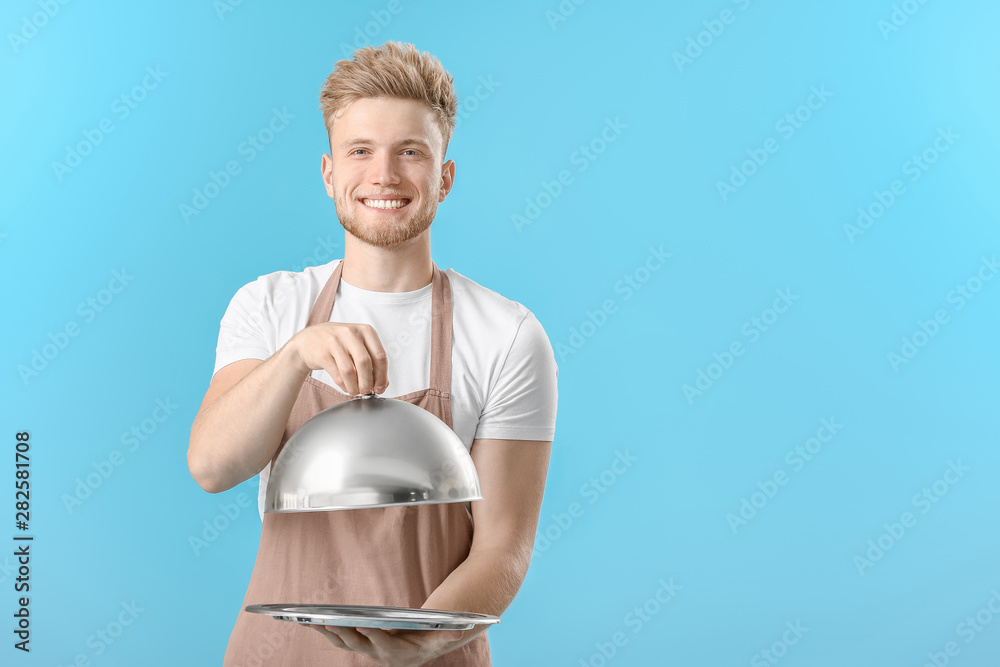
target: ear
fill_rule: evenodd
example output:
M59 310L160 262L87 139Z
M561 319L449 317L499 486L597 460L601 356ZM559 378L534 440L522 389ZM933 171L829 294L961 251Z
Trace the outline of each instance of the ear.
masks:
M443 202L453 187L455 175L455 164L454 160L449 160L442 166L441 185L439 196L439 203Z
M333 175L333 161L330 155L326 154L323 154L321 160L321 175L324 182L327 194L331 199L334 198L334 192L332 179Z

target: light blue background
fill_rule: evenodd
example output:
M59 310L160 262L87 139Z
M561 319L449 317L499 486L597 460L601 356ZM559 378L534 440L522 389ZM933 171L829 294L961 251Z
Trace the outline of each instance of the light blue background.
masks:
M197 555L189 542L243 494L255 498L256 478L216 497L201 491L188 474L185 456L190 427L211 377L219 320L236 289L260 275L341 257L343 232L320 182L319 157L326 149L317 92L347 44L403 40L436 54L454 77L464 113L449 150L457 165L456 187L434 221L433 259L532 309L559 350L561 404L535 556L524 586L489 638L496 665L756 665L763 649L781 651L786 622L809 628L777 664L806 666L921 666L953 640L960 651L947 664L969 667L997 664L1000 618L992 618L968 643L957 627L1000 590L997 478L999 280L986 281L960 311L948 295L999 252L997 162L1000 137L998 5L983 1L907 3L916 12L894 32L879 29L894 13L893 2L563 2L565 21L553 21L559 2L458 3L404 1L385 27L373 22L387 3L244 3L220 15L212 3L67 3L21 44L11 44L41 4L14 0L1 13L4 103L0 109L0 277L4 286L0 481L5 545L13 534L13 436L30 429L32 448L32 653L12 649L13 559L0 560L3 664L69 665L79 653L101 666L219 665L252 568L261 524L252 502ZM188 223L177 209L232 159L243 171ZM897 178L907 190L852 244L843 228ZM724 201L716 185L771 136L781 147ZM62 499L117 448L126 460L72 513ZM917 521L878 561L860 571L855 559L907 510ZM949 318L910 361L894 369L887 357L941 308ZM726 518L780 470L789 481L735 533ZM239 152L240 143L266 126L275 107L296 116L252 162ZM115 128L61 180L52 166L107 117ZM796 473L785 454L815 435L825 417L844 427ZM914 182L903 165L949 127L959 138ZM736 340L745 351L692 401L682 391ZM951 460L971 468L924 514L911 499L942 477ZM37 375L22 379L18 370L71 322L81 328ZM123 269L135 278L90 322L77 309ZM134 452L122 446L121 434L151 418L159 398L178 406ZM799 297L755 342L741 328L772 305L778 289ZM814 86L833 94L787 139L774 124L806 103ZM124 119L111 106L142 81L148 66L168 73ZM112 645L93 639L132 601L143 610ZM630 614L657 594L661 579L681 587L640 624ZM681 68L673 57L709 28L700 55ZM517 230L511 215L525 213L527 197L547 205L531 223ZM538 198L563 169L573 178L554 199ZM642 273L652 246L672 255L658 271ZM614 287L628 274L647 280L628 298ZM626 126L612 143L597 142L608 118ZM614 310L599 327L585 324L609 299ZM581 171L579 148L592 143L601 153ZM602 474L614 482L598 493L582 486ZM609 474L618 450L638 460Z

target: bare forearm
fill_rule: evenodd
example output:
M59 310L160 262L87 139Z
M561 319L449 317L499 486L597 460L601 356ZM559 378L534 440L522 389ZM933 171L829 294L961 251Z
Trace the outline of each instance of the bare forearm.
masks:
M197 416L192 427L188 459L194 478L205 490L215 493L227 490L260 472L272 458L279 445L287 420L308 371L301 364L287 344L267 360L257 366L241 380L216 399Z
M423 604L423 608L474 612L500 616L512 602L522 584L527 571L528 560L504 551L475 551L441 583ZM491 626L478 625L471 629L464 631L461 639L448 647L449 651L467 643Z

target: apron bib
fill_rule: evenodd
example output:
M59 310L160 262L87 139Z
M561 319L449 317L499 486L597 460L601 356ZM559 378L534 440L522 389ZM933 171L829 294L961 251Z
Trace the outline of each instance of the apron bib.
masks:
M248 588L225 654L223 667L373 667L378 663L361 654L336 648L318 631L243 610L250 604L349 604L420 608L433 591L467 558L472 544L473 524L470 502L292 513L264 513L257 557ZM450 398L452 331L452 303L449 279L435 264L433 268L430 387L395 398L424 408L453 428ZM292 410L271 466L290 436L310 418L329 407L353 398L307 375ZM428 667L488 667L492 664L485 630L465 645L424 664ZM329 321L344 262L340 262L322 290L309 316L307 326Z

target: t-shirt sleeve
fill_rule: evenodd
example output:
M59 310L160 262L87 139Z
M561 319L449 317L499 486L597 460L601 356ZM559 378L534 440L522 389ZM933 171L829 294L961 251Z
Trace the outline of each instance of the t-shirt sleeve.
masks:
M554 437L558 393L557 388L558 368L550 342L540 322L529 311L521 321L497 379L488 396L477 427L475 438L552 441Z
M245 359L267 360L274 352L274 329L271 317L273 310L271 301L259 279L242 287L232 299L221 321L217 347L215 367L213 374L228 364Z

